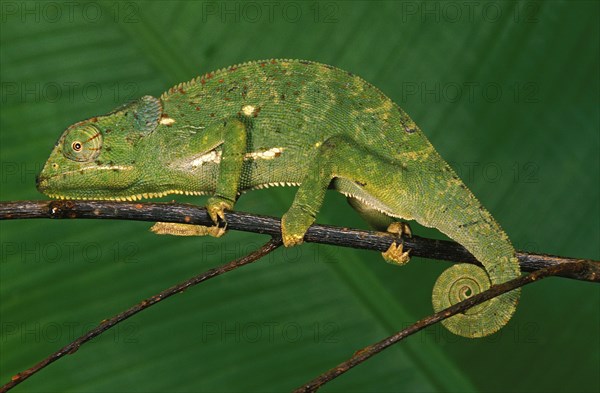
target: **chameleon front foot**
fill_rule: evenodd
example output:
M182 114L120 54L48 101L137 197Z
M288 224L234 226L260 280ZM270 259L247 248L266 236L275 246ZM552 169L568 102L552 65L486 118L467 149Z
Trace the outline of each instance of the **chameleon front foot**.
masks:
M224 212L226 210L230 210L233 208L234 202L219 196L212 196L208 201L206 206L208 214L214 223L218 225L219 219L225 223L225 219Z
M283 216L281 222L282 239L285 247L289 247L302 244L305 233L314 221L314 217L299 208L291 207Z
M205 236L220 237L226 233L225 227L213 226L206 226L176 223L156 222L150 229L153 233L161 235L188 236Z
M410 250L406 251L403 250L403 243L398 244L394 241L390 246L387 251L382 253L382 256L387 263L393 264L401 266L407 263L410 259L409 254Z

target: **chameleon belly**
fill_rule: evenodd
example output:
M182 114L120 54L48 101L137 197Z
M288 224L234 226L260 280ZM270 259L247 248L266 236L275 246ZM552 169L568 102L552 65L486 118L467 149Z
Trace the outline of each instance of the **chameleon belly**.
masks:
M231 209L240 193L257 188L292 185L299 186L294 202L281 220L285 246L298 244L318 213L326 190L331 187L350 197L367 211L374 211L382 217L413 219L424 225L436 228L464 246L482 263L484 269L459 265L447 270L434 285L433 306L438 310L498 283L517 277L520 273L514 250L506 234L440 156L408 115L379 90L355 75L327 65L299 60L267 60L242 64L210 73L172 88L158 99L148 96L118 108L111 113L74 124L63 133L38 179L38 189L53 197L72 198L132 200L172 193L209 194L208 210L215 223L226 209ZM448 319L444 324L454 333L469 337L478 337L493 333L506 323L514 311L519 292L514 291L497 299L493 299L471 312Z

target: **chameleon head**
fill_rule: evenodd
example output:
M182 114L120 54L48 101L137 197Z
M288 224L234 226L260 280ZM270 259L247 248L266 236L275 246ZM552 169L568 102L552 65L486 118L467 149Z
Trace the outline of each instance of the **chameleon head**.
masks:
M38 190L51 197L66 199L102 199L125 200L140 199L144 181L140 167L143 163L145 141L150 138L159 121L161 114L161 102L153 97L147 96L127 104L104 116L95 117L75 124L67 128L57 142L42 171L36 179Z

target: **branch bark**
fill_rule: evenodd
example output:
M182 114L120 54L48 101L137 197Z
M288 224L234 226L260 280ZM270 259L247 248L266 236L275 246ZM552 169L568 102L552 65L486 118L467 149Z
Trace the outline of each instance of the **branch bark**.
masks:
M198 206L185 204L94 201L55 201L21 201L0 203L0 219L51 218L62 219L69 218L120 219L157 222L156 221L209 225L213 224L205 209ZM405 248L411 250L411 256L450 261L479 264L475 258L463 247L456 242L431 239L414 236L410 238L401 238L389 233L321 225L312 225L306 234L305 241L310 242L385 252L394 241L403 241ZM547 267L568 263L581 262L587 267L582 271L570 271L558 272L558 276L587 281L600 282L600 262L587 259L581 259L518 251L517 256L523 271L530 272ZM234 211L225 213L228 229L280 236L280 220L275 218Z
M593 282L600 282L600 262L596 261L522 252L517 253L523 271L533 271L533 273L490 288L486 291L419 321L413 325L377 343L357 351L353 357L297 389L296 392L311 392L392 345L417 332L442 320L506 292L549 276L558 276ZM20 201L0 203L0 220L34 218L84 218L174 222L211 226L212 222L205 209L192 205L164 203L134 203L91 201ZM272 239L257 251L187 280L141 302L121 313L107 320L29 369L16 375L6 384L0 388L0 393L6 392L60 358L75 352L84 344L119 323L164 299L202 282L255 261L280 246L280 219L237 212L227 212L226 217L228 229L238 230L271 235ZM478 263L472 255L457 243L418 237L400 238L388 233L320 225L313 225L306 234L305 241L348 247L385 251L393 241L402 241L414 256L460 262Z

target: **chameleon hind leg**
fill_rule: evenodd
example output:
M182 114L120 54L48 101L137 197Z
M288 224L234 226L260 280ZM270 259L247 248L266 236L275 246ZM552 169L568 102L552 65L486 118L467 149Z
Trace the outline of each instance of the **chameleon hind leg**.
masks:
M370 226L379 231L386 231L398 235L412 236L412 232L408 223L399 221L370 206L356 198L350 196L346 198L348 202ZM409 262L410 258L409 253L410 250L404 251L403 244L398 244L394 241L386 251L381 253L385 261L392 264L401 266Z
M314 221L317 213L322 205L326 191L333 179L342 179L353 184L358 184L366 188L370 187L377 188L381 185L372 185L372 175L373 171L378 171L390 173L396 170L393 164L386 161L371 153L366 149L361 147L354 141L347 137L338 135L330 138L323 142L309 164L308 171L299 188L290 209L282 216L282 233L284 245L291 246L301 243L307 230ZM360 157L362 165L356 165L356 157Z

